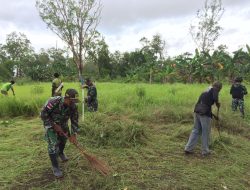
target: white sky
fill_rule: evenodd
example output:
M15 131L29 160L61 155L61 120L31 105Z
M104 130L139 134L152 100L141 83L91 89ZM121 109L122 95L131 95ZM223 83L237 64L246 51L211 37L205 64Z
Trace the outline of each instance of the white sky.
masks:
M168 55L172 56L187 52L194 52L195 45L191 38L189 31L190 24L196 17L196 13L198 9L202 8L204 1L200 0L114 0L102 0L103 9L101 15L102 19L97 29L105 38L111 52L118 50L122 52L127 51L131 51L141 47L139 40L143 37L150 39L158 32L167 43L167 51ZM5 43L6 35L14 31L20 32L24 33L31 42L37 52L41 48L49 48L56 45L63 47L63 44L59 38L48 29L39 16L35 6L35 0L0 0L0 43ZM215 45L224 44L228 46L230 52L234 51L248 43L250 45L250 0L222 0L225 11L220 23L223 28L220 36Z

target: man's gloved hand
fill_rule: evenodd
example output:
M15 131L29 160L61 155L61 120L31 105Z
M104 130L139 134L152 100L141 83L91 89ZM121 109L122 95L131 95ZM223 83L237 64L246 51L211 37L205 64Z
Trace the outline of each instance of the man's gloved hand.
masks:
M77 141L76 134L74 134L72 135L68 138L71 143L73 144L77 144Z

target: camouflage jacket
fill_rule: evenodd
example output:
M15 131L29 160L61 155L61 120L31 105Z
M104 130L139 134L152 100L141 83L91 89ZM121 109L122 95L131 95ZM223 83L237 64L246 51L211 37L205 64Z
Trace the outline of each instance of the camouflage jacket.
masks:
M59 125L64 129L68 128L68 121L70 118L71 122L71 128L73 132L77 132L79 131L78 124L78 112L76 104L71 105L73 106L68 106L64 105L64 97L56 96L58 97L53 97L47 101L43 108L42 109L40 116L44 123L44 127L47 128L51 128L53 125L55 123Z
M97 91L95 86L93 84L92 86L88 86L88 93L87 91L88 100L95 101L97 98Z

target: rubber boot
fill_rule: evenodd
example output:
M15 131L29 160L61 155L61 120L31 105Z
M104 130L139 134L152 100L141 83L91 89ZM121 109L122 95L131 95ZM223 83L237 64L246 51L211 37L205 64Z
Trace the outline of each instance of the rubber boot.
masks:
M63 162L67 162L69 160L66 155L65 155L63 151L64 151L65 145L66 144L60 143L59 146L59 150L58 154L62 161Z
M56 154L49 154L50 159L52 164L53 174L54 172L55 177L59 178L63 177L62 171L60 169L58 165L57 156Z

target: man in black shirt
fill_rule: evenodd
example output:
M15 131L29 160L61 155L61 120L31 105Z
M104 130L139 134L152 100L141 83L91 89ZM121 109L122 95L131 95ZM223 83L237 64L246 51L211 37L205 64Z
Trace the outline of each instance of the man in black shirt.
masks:
M211 129L210 126L211 121L212 117L212 104L213 106L214 102L219 110L220 105L218 97L220 91L222 87L222 83L218 82L214 82L212 86L206 91L201 94L195 106L194 113L194 127L190 135L188 142L185 147L185 153L188 154L192 153L198 141L200 135L201 135L202 141L202 155L205 156L210 154L209 145L209 137Z

